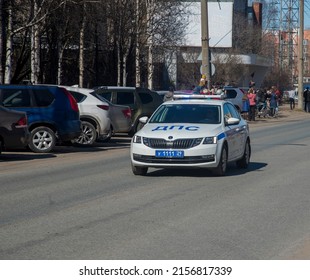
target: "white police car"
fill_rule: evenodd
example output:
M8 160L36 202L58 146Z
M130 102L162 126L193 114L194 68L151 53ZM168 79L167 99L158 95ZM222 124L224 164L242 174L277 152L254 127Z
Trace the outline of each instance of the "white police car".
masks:
M236 161L237 166L241 168L248 168L251 152L249 129L247 122L241 117L236 108L231 102L223 100L201 100L189 99L166 102L159 106L150 118L144 117L140 118L140 122L145 123L144 127L133 136L131 143L130 151L132 170L135 175L145 175L149 167L156 168L181 168L186 167L209 168L217 175L225 175L228 162Z

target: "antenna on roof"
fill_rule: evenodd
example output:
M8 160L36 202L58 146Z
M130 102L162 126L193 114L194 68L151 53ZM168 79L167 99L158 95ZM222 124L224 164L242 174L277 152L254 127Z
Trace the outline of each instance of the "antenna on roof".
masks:
M221 9L220 0L217 0L219 7L220 11Z

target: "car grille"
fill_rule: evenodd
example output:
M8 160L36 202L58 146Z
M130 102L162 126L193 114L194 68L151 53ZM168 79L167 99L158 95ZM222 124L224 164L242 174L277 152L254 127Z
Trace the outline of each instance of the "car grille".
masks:
M143 143L147 146L151 148L158 149L188 149L196 146L200 144L201 143L203 138L182 139L177 139L173 141L168 141L164 139L152 138L147 138L143 137Z
M137 161L146 163L163 164L197 164L201 163L214 162L215 160L215 155L197 156L190 156L178 159L170 158L156 158L155 156L151 156L143 155L133 154L133 159Z

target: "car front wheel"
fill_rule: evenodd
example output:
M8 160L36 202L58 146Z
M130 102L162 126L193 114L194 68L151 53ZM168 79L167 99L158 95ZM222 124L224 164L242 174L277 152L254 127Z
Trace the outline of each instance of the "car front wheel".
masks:
M55 147L56 143L56 138L55 134L53 130L47 127L41 126L42 127L37 127L35 128L31 131L29 147L33 152L38 153L46 153L51 151Z
M134 175L141 175L143 176L147 174L148 169L147 167L143 167L137 166L132 165L132 171Z
M218 165L213 171L214 174L218 176L222 176L225 175L227 167L228 155L228 153L226 145L224 145L222 149L221 155L220 158Z

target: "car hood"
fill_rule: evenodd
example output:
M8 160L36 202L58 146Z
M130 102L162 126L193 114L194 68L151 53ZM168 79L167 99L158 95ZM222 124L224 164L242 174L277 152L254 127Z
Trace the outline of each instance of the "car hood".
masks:
M220 124L200 124L184 123L180 124L164 123L158 124L160 123L153 124L147 123L141 130L137 132L137 135L145 137L170 139L171 141L171 136L173 139L182 138L190 138L205 137L216 136L224 130Z

